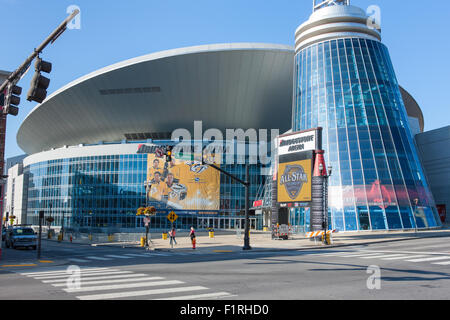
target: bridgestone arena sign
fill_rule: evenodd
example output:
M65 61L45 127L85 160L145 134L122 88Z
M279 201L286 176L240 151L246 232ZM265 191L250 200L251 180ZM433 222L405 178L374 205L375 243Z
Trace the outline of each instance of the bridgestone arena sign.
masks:
M307 151L311 151L316 149L316 131L308 131L310 132L305 132L297 134L281 137L278 138L278 155L282 155L299 152Z

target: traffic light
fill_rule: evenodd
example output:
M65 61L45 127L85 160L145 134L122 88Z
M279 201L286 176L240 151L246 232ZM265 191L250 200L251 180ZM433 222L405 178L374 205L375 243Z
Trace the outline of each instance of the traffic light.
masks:
M41 104L45 99L47 95L47 89L50 83L50 79L47 78L41 75L41 71L42 72L50 73L52 69L52 63L45 61L38 57L37 56L35 64L35 73L32 79L30 88L27 95L27 101L35 101Z
M166 149L166 162L171 162L172 160L172 154L173 146L167 146Z
M20 103L20 95L22 92L22 88L18 86L14 85L9 85L6 91L6 97L5 95L2 103L3 107L3 114L9 114L14 116L18 116L19 108L17 107Z

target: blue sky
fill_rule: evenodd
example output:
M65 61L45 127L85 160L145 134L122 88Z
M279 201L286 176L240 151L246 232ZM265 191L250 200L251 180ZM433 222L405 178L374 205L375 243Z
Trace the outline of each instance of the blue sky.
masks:
M157 0L108 1L100 0L0 0L1 15L0 28L3 32L0 54L0 70L13 71L50 33L67 15L66 10L71 4L81 7L81 30L67 30L54 44L47 47L41 57L53 63L49 94L81 76L111 64L141 55L163 50L196 45L233 42L260 42L293 45L295 29L308 18L312 10L312 0L267 0L263 1L249 0ZM448 23L450 19L450 1L436 0L431 3L423 1L353 0L350 3L365 9L372 5L378 5L381 9L383 42L388 46L400 84L414 96L423 110L425 118L425 130L431 130L450 124L449 75L450 71ZM26 94L33 73L33 69L19 84L23 89L19 117L8 117L5 158L23 153L16 143L16 134L21 122L37 103L26 102Z

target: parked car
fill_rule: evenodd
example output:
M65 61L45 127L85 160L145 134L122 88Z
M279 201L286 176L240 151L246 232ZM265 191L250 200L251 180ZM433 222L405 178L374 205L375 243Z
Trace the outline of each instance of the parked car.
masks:
M15 249L19 247L24 247L31 248L35 251L37 244L37 238L36 234L32 228L30 227L19 226L7 229L6 234L5 244L7 248L11 247Z

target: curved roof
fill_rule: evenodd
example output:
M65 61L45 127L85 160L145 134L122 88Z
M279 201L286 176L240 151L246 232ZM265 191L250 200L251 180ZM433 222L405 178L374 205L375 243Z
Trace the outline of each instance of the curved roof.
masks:
M88 144L104 141L120 141L130 137L148 136L152 134L169 133L178 128L184 128L193 131L194 121L202 120L203 129L216 128L221 130L239 128L245 129L276 128L283 132L290 128L293 72L293 48L285 45L244 43L199 46L165 51L139 57L118 63L99 70L78 79L58 90L30 112L21 125L17 135L18 145L29 154L69 145Z
M417 118L419 122L421 132L424 132L424 118L423 113L420 107L416 101L409 92L406 91L403 87L399 86L402 97L407 113L409 117Z
M50 95L42 104L36 106L23 121L17 135L17 143L27 154L31 154L64 146L119 141L129 138L149 137L160 138L178 128L188 129L192 134L194 121L202 120L203 131L214 127L221 130L237 128L278 129L283 132L290 130L292 117L293 75L294 47L282 45L244 43L211 45L185 48L159 52L121 62L96 71L72 82ZM423 114L414 98L400 87L408 116L418 118L423 132Z

